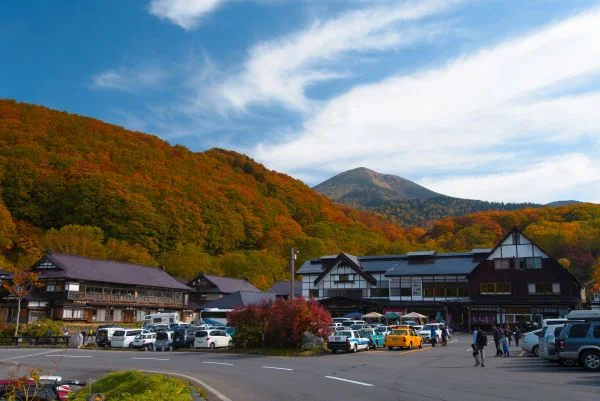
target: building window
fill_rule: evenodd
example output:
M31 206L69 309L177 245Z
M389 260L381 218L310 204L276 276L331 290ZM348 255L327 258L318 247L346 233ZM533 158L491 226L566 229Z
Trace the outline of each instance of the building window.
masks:
M536 295L560 295L560 283L528 283L528 290L529 294Z
M63 319L82 319L83 317L83 309L78 309L66 308L64 309L63 310Z
M105 321L113 321L114 319L114 310L110 309L107 309L105 312Z
M334 282L341 283L353 283L354 281L354 275L352 274L340 274L337 276L337 280Z
M509 270L510 268L510 259L495 259L494 262L494 266L496 270Z
M519 259L518 264L519 262L519 269L523 270L526 269L541 269L542 267L542 258L540 257L532 257L528 258L523 258Z
M511 288L510 283L506 282L499 283L480 283L480 293L483 295L496 295L511 294Z
M55 292L55 283L51 282L48 282L46 285L46 291L49 292Z
M380 280L377 284L377 288L371 288L371 297L384 298L388 298L390 293L390 284L389 280Z
M318 288L316 289L309 289L309 298L313 298L311 297L318 298L319 296L319 290Z

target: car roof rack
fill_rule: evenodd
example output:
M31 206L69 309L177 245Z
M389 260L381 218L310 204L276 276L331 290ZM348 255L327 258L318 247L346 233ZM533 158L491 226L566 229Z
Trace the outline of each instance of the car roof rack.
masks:
M600 321L600 310L573 310L565 315L565 318L569 320L590 321Z

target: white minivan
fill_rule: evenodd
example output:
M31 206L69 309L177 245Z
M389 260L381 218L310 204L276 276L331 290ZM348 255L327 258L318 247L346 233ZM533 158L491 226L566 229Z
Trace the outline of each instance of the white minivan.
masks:
M143 331L140 329L121 329L114 332L110 343L111 347L116 348L132 348L132 343L136 336L140 334Z
M223 330L203 330L195 332L194 348L208 348L213 349L219 347L233 347L233 342L232 337Z

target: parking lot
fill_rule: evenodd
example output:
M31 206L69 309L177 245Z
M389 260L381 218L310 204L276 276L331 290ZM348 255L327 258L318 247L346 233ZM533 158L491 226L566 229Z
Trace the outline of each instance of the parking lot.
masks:
M5 377L17 368L22 372L31 367L39 367L47 372L86 380L90 377L98 377L106 372L123 369L135 369L177 373L197 379L217 393L211 396L216 400L366 400L479 400L597 400L600 389L600 375L575 368L565 368L524 353L513 347L511 358L487 357L486 368L474 367L467 336L456 336L448 347L428 346L410 351L374 350L356 353L294 358L206 352L153 352L119 351L6 349L0 351L1 369ZM487 346L488 354L493 347Z

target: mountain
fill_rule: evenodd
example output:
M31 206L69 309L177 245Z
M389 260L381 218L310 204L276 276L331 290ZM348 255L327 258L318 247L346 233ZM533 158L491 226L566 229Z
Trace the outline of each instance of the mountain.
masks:
M66 252L98 253L102 257L118 257L164 264L173 273L188 276L195 275L185 258L201 260L204 268L218 273L250 278L253 283L267 289L275 279L286 279L288 250L293 246L303 249L299 261L344 249L359 255L397 249L406 243L404 230L382 217L335 204L300 181L268 169L245 155L221 149L195 153L182 146L173 146L154 136L132 131L94 119L9 100L0 100L0 242L0 254L10 261L23 264L39 256L49 244Z
M391 220L401 225L414 225L427 226L436 220L454 216L460 216L475 212L493 210L517 210L529 207L541 207L542 205L531 203L503 203L450 197L430 190L409 180L394 175L382 174L366 168L360 167L339 174L317 185L313 188L338 203L373 211L383 214ZM562 205L558 201L556 206Z
M341 203L365 207L376 206L386 202L404 200L425 200L440 196L443 196L411 181L394 175L382 174L363 167L359 167L339 174L321 183L314 187L315 190L327 196L334 201Z
M544 206L554 207L559 206L565 206L577 204L583 203L582 202L575 200L564 200L562 201L556 201L545 204Z
M163 265L169 273L190 279L200 272L248 279L260 289L267 289L276 281L289 279L288 258L291 246L300 250L296 266L311 258L343 251L357 255L398 254L413 250L459 251L493 246L506 232L516 226L569 268L583 283L591 278L594 267L600 263L600 204L575 204L558 207L528 208L511 211L488 211L431 221L433 216L466 210L465 200L439 196L426 199L391 200L374 213L336 204L298 180L271 170L242 154L222 149L193 152L181 146L173 146L154 136L132 131L94 119L9 100L0 100L0 269L10 264L28 267L48 248L64 253L151 265ZM381 214L398 217L396 221L407 220L406 211L415 220L429 221L425 227L400 227ZM413 187L408 194L428 194Z

